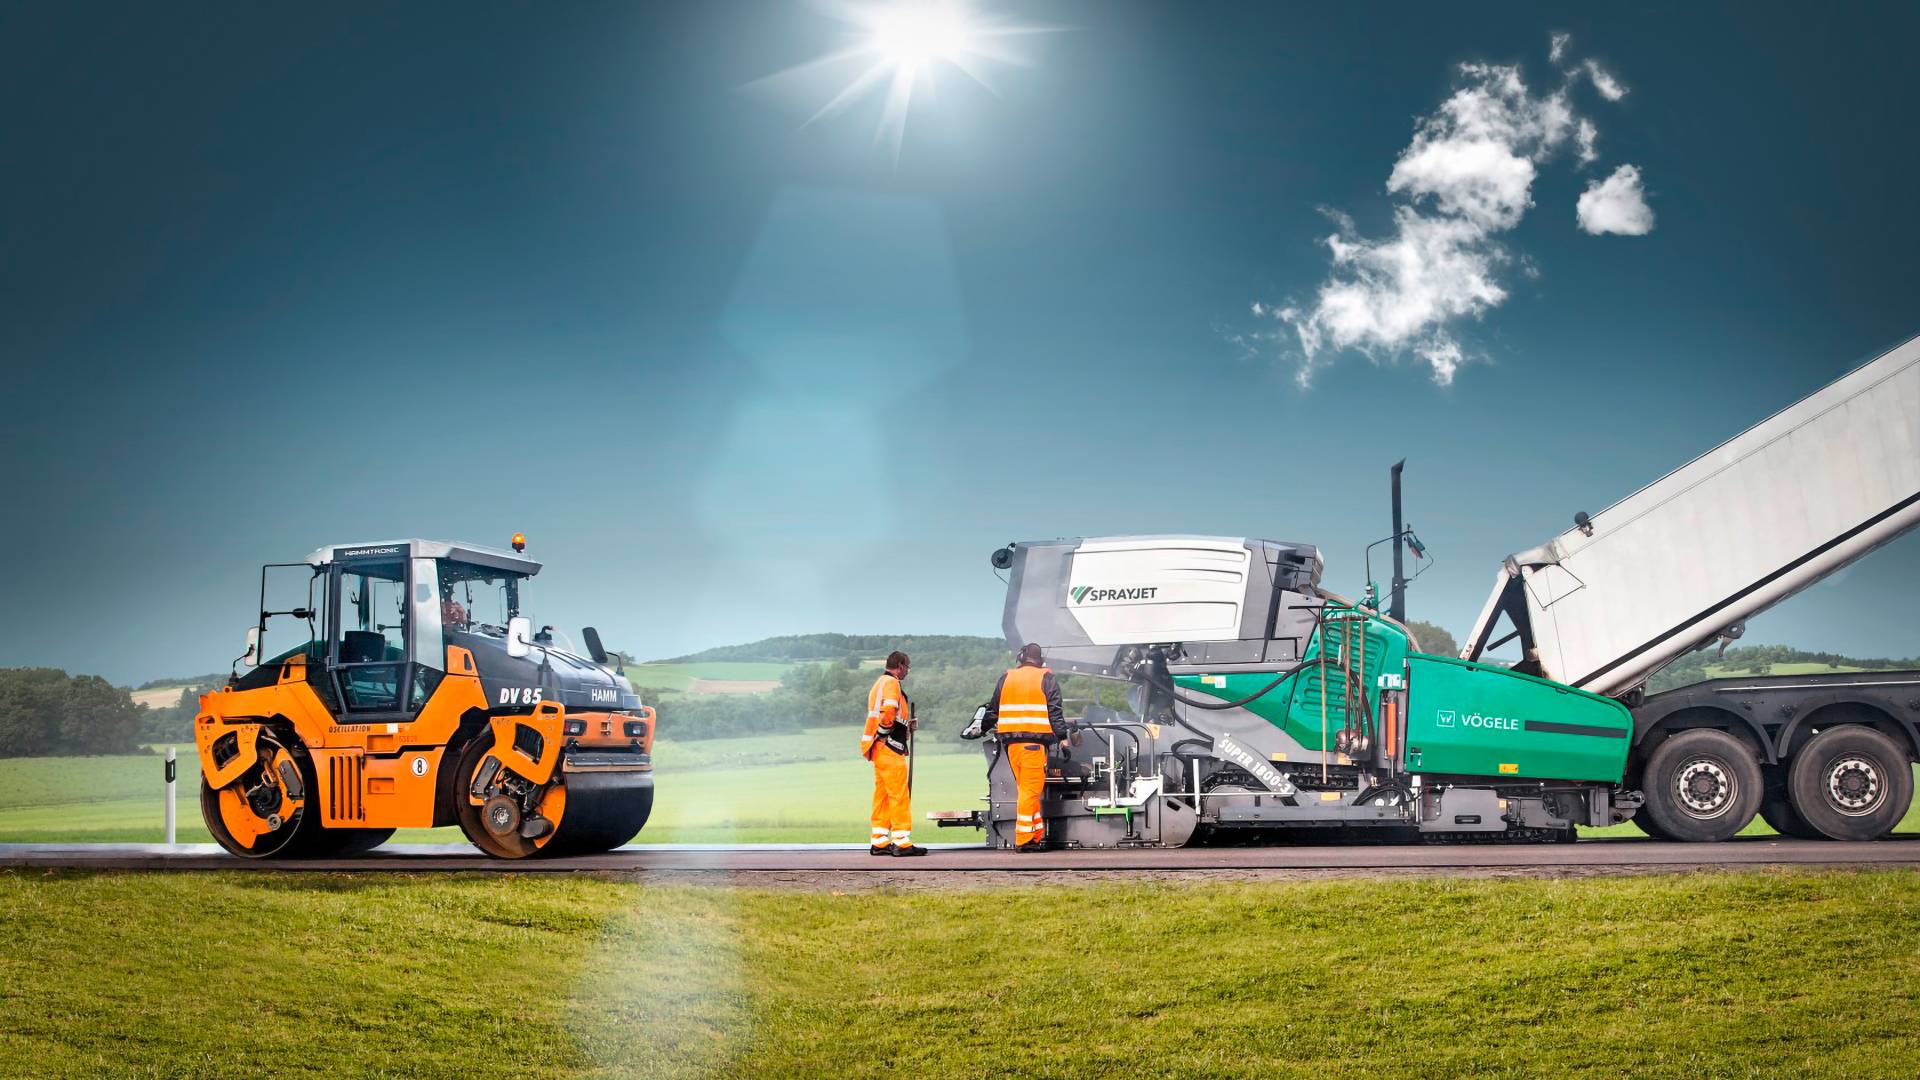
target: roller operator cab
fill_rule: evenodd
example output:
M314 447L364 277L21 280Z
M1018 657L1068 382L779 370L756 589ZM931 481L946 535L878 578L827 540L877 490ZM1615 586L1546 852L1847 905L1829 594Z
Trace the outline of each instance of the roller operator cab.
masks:
M242 857L336 854L371 849L398 829L459 825L470 841L492 856L507 858L607 850L630 841L649 816L653 795L651 748L656 721L590 627L582 632L586 655L551 625L533 629L530 583L542 566L523 554L524 538L516 534L513 551L417 539L324 547L299 563L263 567L259 621L247 633L246 671L201 700L194 733L202 770L201 805L207 827L223 848Z

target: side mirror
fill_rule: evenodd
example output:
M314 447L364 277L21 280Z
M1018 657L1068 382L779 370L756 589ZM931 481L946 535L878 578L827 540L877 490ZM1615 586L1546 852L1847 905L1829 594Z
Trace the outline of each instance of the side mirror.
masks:
M241 659L243 665L250 668L257 667L259 663L260 628L257 626L247 628L245 651Z
M582 629L582 637L588 651L589 656L597 665L605 665L609 658L595 627L587 627Z
M528 656L531 650L529 638L531 630L530 619L524 616L515 616L509 620L506 636L506 644L508 655L515 658L522 658Z

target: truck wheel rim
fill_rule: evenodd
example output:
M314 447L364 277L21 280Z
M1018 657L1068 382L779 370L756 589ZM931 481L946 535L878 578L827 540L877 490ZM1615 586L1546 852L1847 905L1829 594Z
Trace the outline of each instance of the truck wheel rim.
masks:
M1726 768L1718 760L1701 758L1687 762L1680 770L1675 779L1675 792L1680 805L1692 816L1698 818L1712 818L1726 812L1733 803L1735 791L1734 780Z
M1884 796L1884 785L1875 762L1860 756L1848 756L1835 761L1828 769L1826 783L1828 797L1834 809L1848 816L1863 816L1871 813L1878 807Z

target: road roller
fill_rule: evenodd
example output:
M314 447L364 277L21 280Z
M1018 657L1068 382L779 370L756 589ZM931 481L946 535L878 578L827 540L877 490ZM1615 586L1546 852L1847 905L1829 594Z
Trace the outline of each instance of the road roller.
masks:
M517 533L507 549L416 539L323 546L301 562L262 566L259 614L227 684L201 697L194 727L203 818L218 844L235 855L256 860L370 851L400 829L456 825L484 853L505 859L605 851L629 842L645 825L653 800L651 750L656 721L593 628L584 628L579 644L551 625L533 626L529 584L541 568Z

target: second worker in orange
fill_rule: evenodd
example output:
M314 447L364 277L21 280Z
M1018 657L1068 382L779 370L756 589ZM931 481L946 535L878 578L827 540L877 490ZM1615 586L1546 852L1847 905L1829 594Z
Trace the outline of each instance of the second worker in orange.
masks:
M996 732L1017 786L1015 850L1019 852L1040 851L1046 847L1046 824L1041 810L1050 748L1065 736L1066 728L1060 688L1054 674L1044 666L1041 646L1030 642L1019 649L1017 666L1003 674L986 708L982 728Z

